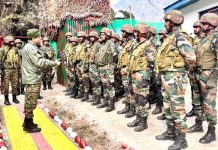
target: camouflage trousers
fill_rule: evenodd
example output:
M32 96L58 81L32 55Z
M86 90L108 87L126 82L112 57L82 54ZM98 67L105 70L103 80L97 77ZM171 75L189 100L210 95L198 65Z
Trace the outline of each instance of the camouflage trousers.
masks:
M43 70L42 78L42 82L51 82L52 80L52 69L45 69L47 70Z
M148 115L148 106L146 105L147 103L147 97L149 93L149 84L148 80L145 79L146 75L146 71L136 71L138 72L134 72L131 74L132 82L132 87L133 93L130 94L134 96L130 97L135 100L133 102L131 99L131 103L134 103L136 110L136 114L140 116L141 117L147 117Z
M24 111L25 117L30 118L32 118L34 116L33 111L37 106L38 94L39 96L41 84L33 84L31 85L25 85L26 89L25 96L25 100Z
M91 82L91 83L93 87L93 94L95 95L99 95L100 97L101 93L101 81L99 72L96 65L94 64L90 64L89 69L89 75Z
M217 123L217 112L216 107L217 89L217 75L214 73L212 73L212 70L207 70L200 72L196 77L200 87L201 95L203 100L202 109L204 111L198 111L196 112L197 118L195 118L203 121L205 117L210 126L215 126Z
M85 67L83 63L79 63L78 65L77 63L76 70L76 74L78 78L78 88L81 93L88 93L90 88L90 81L89 74L87 68L85 70Z
M122 79L122 83L124 87L125 95L125 100L124 101L128 103L130 103L130 99L131 95L130 96L130 91L131 87L130 89L129 75L128 77L129 71L128 73L127 67L122 67L121 70Z
M4 75L2 79L3 80L2 83L2 94L7 95L9 94L9 84L11 81L12 90L12 94L15 95L16 95L17 91L18 83L18 70L16 69L5 69L4 71Z
M106 66L102 66L98 68L100 74L101 82L102 80L103 94L105 98L109 98L107 97L112 98L115 96L115 90L113 86L114 82L114 69L113 65L104 65Z
M186 73L178 72L163 72L161 76L162 86L163 97L164 105L164 112L166 117L166 121L167 125L169 125L173 126L178 130L183 133L186 133L187 129L186 121L185 102L185 95L187 87L189 80Z

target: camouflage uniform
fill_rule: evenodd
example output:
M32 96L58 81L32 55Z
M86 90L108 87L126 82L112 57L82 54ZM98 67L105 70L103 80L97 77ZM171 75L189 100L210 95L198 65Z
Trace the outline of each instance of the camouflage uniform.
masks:
M5 103L6 105L10 105L10 103L8 99L9 89L9 84L11 81L13 99L13 102L18 103L20 102L16 99L18 83L18 70L20 66L19 61L20 61L20 57L16 48L12 46L5 45L2 48L1 52L0 50L0 63L4 68L2 80L3 80L2 85L2 94L6 95L5 96ZM4 38L6 42L8 37L9 37L12 39L14 38L10 36L7 36ZM13 42L13 40L9 41L12 42Z
M164 104L164 112L166 117L167 131L160 135L155 138L161 140L175 140L173 144L167 148L170 150L183 149L187 148L186 134L187 128L186 122L185 101L185 96L187 85L189 81L188 76L186 71L192 68L196 60L196 56L188 39L189 39L187 33L183 32L179 26L184 22L184 18L181 12L176 10L171 10L164 16L165 24L168 23L168 28L169 34L167 38L162 45L158 63L158 68L160 72L161 76L162 85L162 89ZM177 26L174 25L177 24Z
M217 99L217 87L218 65L218 31L215 31L215 28L218 24L218 16L215 14L211 13L207 13L202 16L200 20L202 24L206 24L204 23L210 24L214 31L210 31L211 29L208 30L211 32L209 33L208 34L206 30L206 37L201 40L197 47L196 52L197 59L196 64L197 69L198 67L198 71L196 77L201 93L203 104L198 107L195 108L196 118L196 122L195 125L189 128L189 132L203 132L202 121L204 120L204 116L209 124L208 126L208 130L205 136L200 139L199 142L203 144L207 144L211 142L216 140L215 129L217 122L216 97ZM201 25L204 26L206 25Z

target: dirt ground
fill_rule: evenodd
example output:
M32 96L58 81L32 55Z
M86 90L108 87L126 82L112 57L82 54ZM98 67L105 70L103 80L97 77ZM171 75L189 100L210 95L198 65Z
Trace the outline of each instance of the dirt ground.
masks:
M172 144L172 141L156 141L155 136L160 134L164 132L166 128L165 121L160 121L156 119L157 115L152 115L151 113L154 108L154 105L150 110L150 114L148 120L148 129L142 132L138 133L134 132L133 128L129 128L125 125L136 118L125 118L124 115L119 115L115 112L123 108L122 100L116 103L116 110L109 113L105 113L104 109L98 109L90 105L90 103L84 102L64 96L63 90L66 89L62 86L57 84L53 86L55 90L50 90L42 91L42 95L44 96L43 103L50 109L56 112L63 120L67 122L69 126L73 128L73 130L81 135L89 144L93 149L98 150L112 150L110 149L118 150L122 149L121 146L122 143L128 144L129 147L134 147L135 150L146 150L144 149L153 150L167 150L168 146ZM204 133L187 134L188 145L189 145L188 149L191 150L197 149L200 150L218 150L218 140L210 144L204 145L197 141L206 133L207 129L207 124L208 123L204 122ZM186 109L188 112L191 108L190 86L187 91L186 104L187 108ZM190 118L187 118L187 123L189 127L194 123L194 117ZM24 96L19 96L18 98L23 104ZM2 99L0 106L3 106L3 96L1 94L0 98ZM218 130L215 132L218 133Z

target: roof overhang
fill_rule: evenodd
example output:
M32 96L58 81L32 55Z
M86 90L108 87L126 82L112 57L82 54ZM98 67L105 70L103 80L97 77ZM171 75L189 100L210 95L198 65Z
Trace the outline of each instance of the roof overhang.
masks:
M179 10L185 7L194 3L198 2L200 0L179 0L174 3L164 8L164 11L165 13L171 10Z

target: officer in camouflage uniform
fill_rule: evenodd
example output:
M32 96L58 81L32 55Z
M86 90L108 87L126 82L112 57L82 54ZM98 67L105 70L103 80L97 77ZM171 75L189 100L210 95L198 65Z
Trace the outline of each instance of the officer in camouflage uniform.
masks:
M78 79L79 86L78 87L79 93L76 97L76 99L81 99L81 101L85 101L89 99L89 92L90 80L88 74L88 67L85 63L85 62L87 55L87 48L86 37L86 33L83 31L79 31L77 37L78 35L78 38L79 44L77 45L75 57L76 63L76 72Z
M54 50L49 44L49 39L48 37L44 37L43 40L43 46L41 48L42 52L44 56L44 58L48 59L52 61L54 61L55 57ZM43 72L42 78L43 86L43 90L46 90L47 89L47 85L48 85L48 89L52 90L53 89L51 85L53 77L54 77L53 70L53 68L47 68L49 69L44 69Z
M215 127L217 123L217 112L216 108L217 88L218 66L218 33L215 29L218 25L218 17L216 14L212 13L206 13L201 17L200 21L202 25L201 28L202 30L205 34L205 36L198 45L196 49L196 55L197 57L196 66L198 70L196 77L201 93L200 95L202 99L203 100L202 105L196 105L199 107L194 107L196 115L196 120L195 125L189 128L188 130L190 133L197 132L203 132L202 121L203 123L204 117L205 117L208 123L209 123L208 128L206 135L199 140L200 143L205 144L211 143L211 142L216 140Z
M37 99L40 91L41 83L41 78L42 70L46 68L51 68L61 64L58 60L55 62L44 58L41 54L39 49L36 45L41 44L41 38L40 33L38 29L29 29L27 32L27 36L32 40L27 43L24 47L21 52L22 60L22 67L21 65L22 73L22 82L25 86L26 87L25 98L25 102L24 109L25 117L23 125L23 130L30 133L36 132L40 132L41 130L38 126L38 125L33 123L33 110L36 108L37 104Z
M202 110L201 111L202 100L200 95L200 91L197 80L196 79L197 68L195 67L194 66L193 70L190 71L189 76L191 88L192 94L192 106L193 106L191 111L189 113L188 112L186 116L189 117L195 116L195 110L194 112L195 108L193 107L196 107L196 109L200 109L201 112ZM193 26L194 30L194 34L196 35L193 40L193 49L196 51L197 46L201 41L203 37L202 38L201 24L199 20L195 21L197 22L194 22Z
M71 37L69 42L71 42L72 46L72 47L70 50L69 48L67 62L66 67L66 71L68 79L69 84L68 82L69 91L64 95L68 96L66 95L71 95L70 98L74 98L76 97L78 93L78 89L76 72L76 65L75 67L76 59L75 61L76 50L78 43L78 38L76 37Z
M155 65L155 67L156 81L157 85L155 91L156 94L154 95L157 97L157 101L155 110L151 113L155 113L155 111L159 112L159 110L158 110L159 108L160 110L163 105L163 98L161 88L161 78L158 68L158 61L159 55L161 51L161 47L158 47L158 51L156 56ZM158 32L160 39L161 46L163 44L167 37L167 32L165 28L164 28L162 29L161 29L159 33ZM158 120L165 120L166 118L164 112L162 115L157 117Z
M66 42L64 50L60 53L61 57L64 61L65 63L65 67L67 65L68 53L68 51L72 49L72 45L70 40L73 35L71 32L67 32L65 35L66 39L67 42ZM69 85L66 90L62 91L65 92L69 92L70 88L69 87Z
M4 103L6 105L11 105L11 103L9 101L9 96L8 98L9 90L9 84L11 81L12 90L13 102L17 104L19 103L19 102L16 97L17 93L18 79L18 70L20 66L19 61L19 56L18 52L14 46L14 37L12 36L8 36L4 37L4 44L1 51L0 52L0 64L2 71L3 69L2 80L2 95L3 93L5 98Z
M149 82L154 68L154 64L156 48L154 47L149 39L150 37L149 30L149 26L144 24L140 24L137 29L138 33L137 35L137 39L139 43L134 49L132 53L131 52L129 67L128 69L131 71L132 87L133 92L130 94L132 94L131 98L133 98L135 102L136 114L136 119L132 122L127 124L128 127L135 127L134 130L136 132L140 132L148 128L147 124L148 110L148 106L145 105L148 103L149 86Z
M107 28L103 28L101 31L100 37L101 39L102 45L97 56L97 64L100 75L101 81L102 81L103 93L104 98L102 103L98 105L97 104L97 108L102 108L107 107L106 112L110 112L114 110L115 110L114 102L115 98L115 90L113 84L114 86L114 67L117 62L117 52L115 48L115 46L111 41L110 39L112 35L112 32Z
M156 136L156 140L175 140L173 144L167 148L170 150L175 150L184 149L188 147L186 139L186 135L187 127L186 123L185 102L185 95L187 87L189 80L187 74L187 70L190 70L193 66L196 60L195 54L188 39L188 34L181 30L181 25L184 20L184 18L181 12L177 10L172 10L165 14L164 18L165 22L165 26L169 34L167 38L162 45L158 63L158 68L160 72L161 76L163 97L164 97L164 112L166 117L167 129L163 134Z
M24 85L22 85L22 81L21 78L22 80L21 67L19 67L18 74L18 78L19 76L18 82L17 95L24 94ZM15 42L15 46L19 54L20 55L23 45L23 43L20 39L16 39ZM21 62L20 60L20 64L21 66ZM21 60L21 55L20 58Z
M91 84L93 88L93 97L88 100L88 102L92 102L91 104L92 106L100 104L101 90L101 82L99 72L97 68L96 60L97 54L99 51L101 47L101 45L98 41L99 36L97 31L92 31L89 33L90 47L88 49L87 56L85 61L87 66L89 66L89 75L91 82Z
M118 66L120 69L120 70L122 77L122 83L124 87L125 95L124 104L125 102L125 108L117 112L119 114L125 114L127 113L129 114L125 116L128 118L134 116L135 112L135 108L133 104L130 103L130 89L131 82L130 84L131 77L129 76L130 72L128 70L128 66L131 53L132 53L133 47L136 42L136 41L133 37L133 30L131 26L129 25L123 25L121 29L122 33L122 35L126 40L124 44L123 43L123 48L119 55L118 60ZM132 113L128 113L129 112L130 112ZM132 114L131 116L129 115Z

